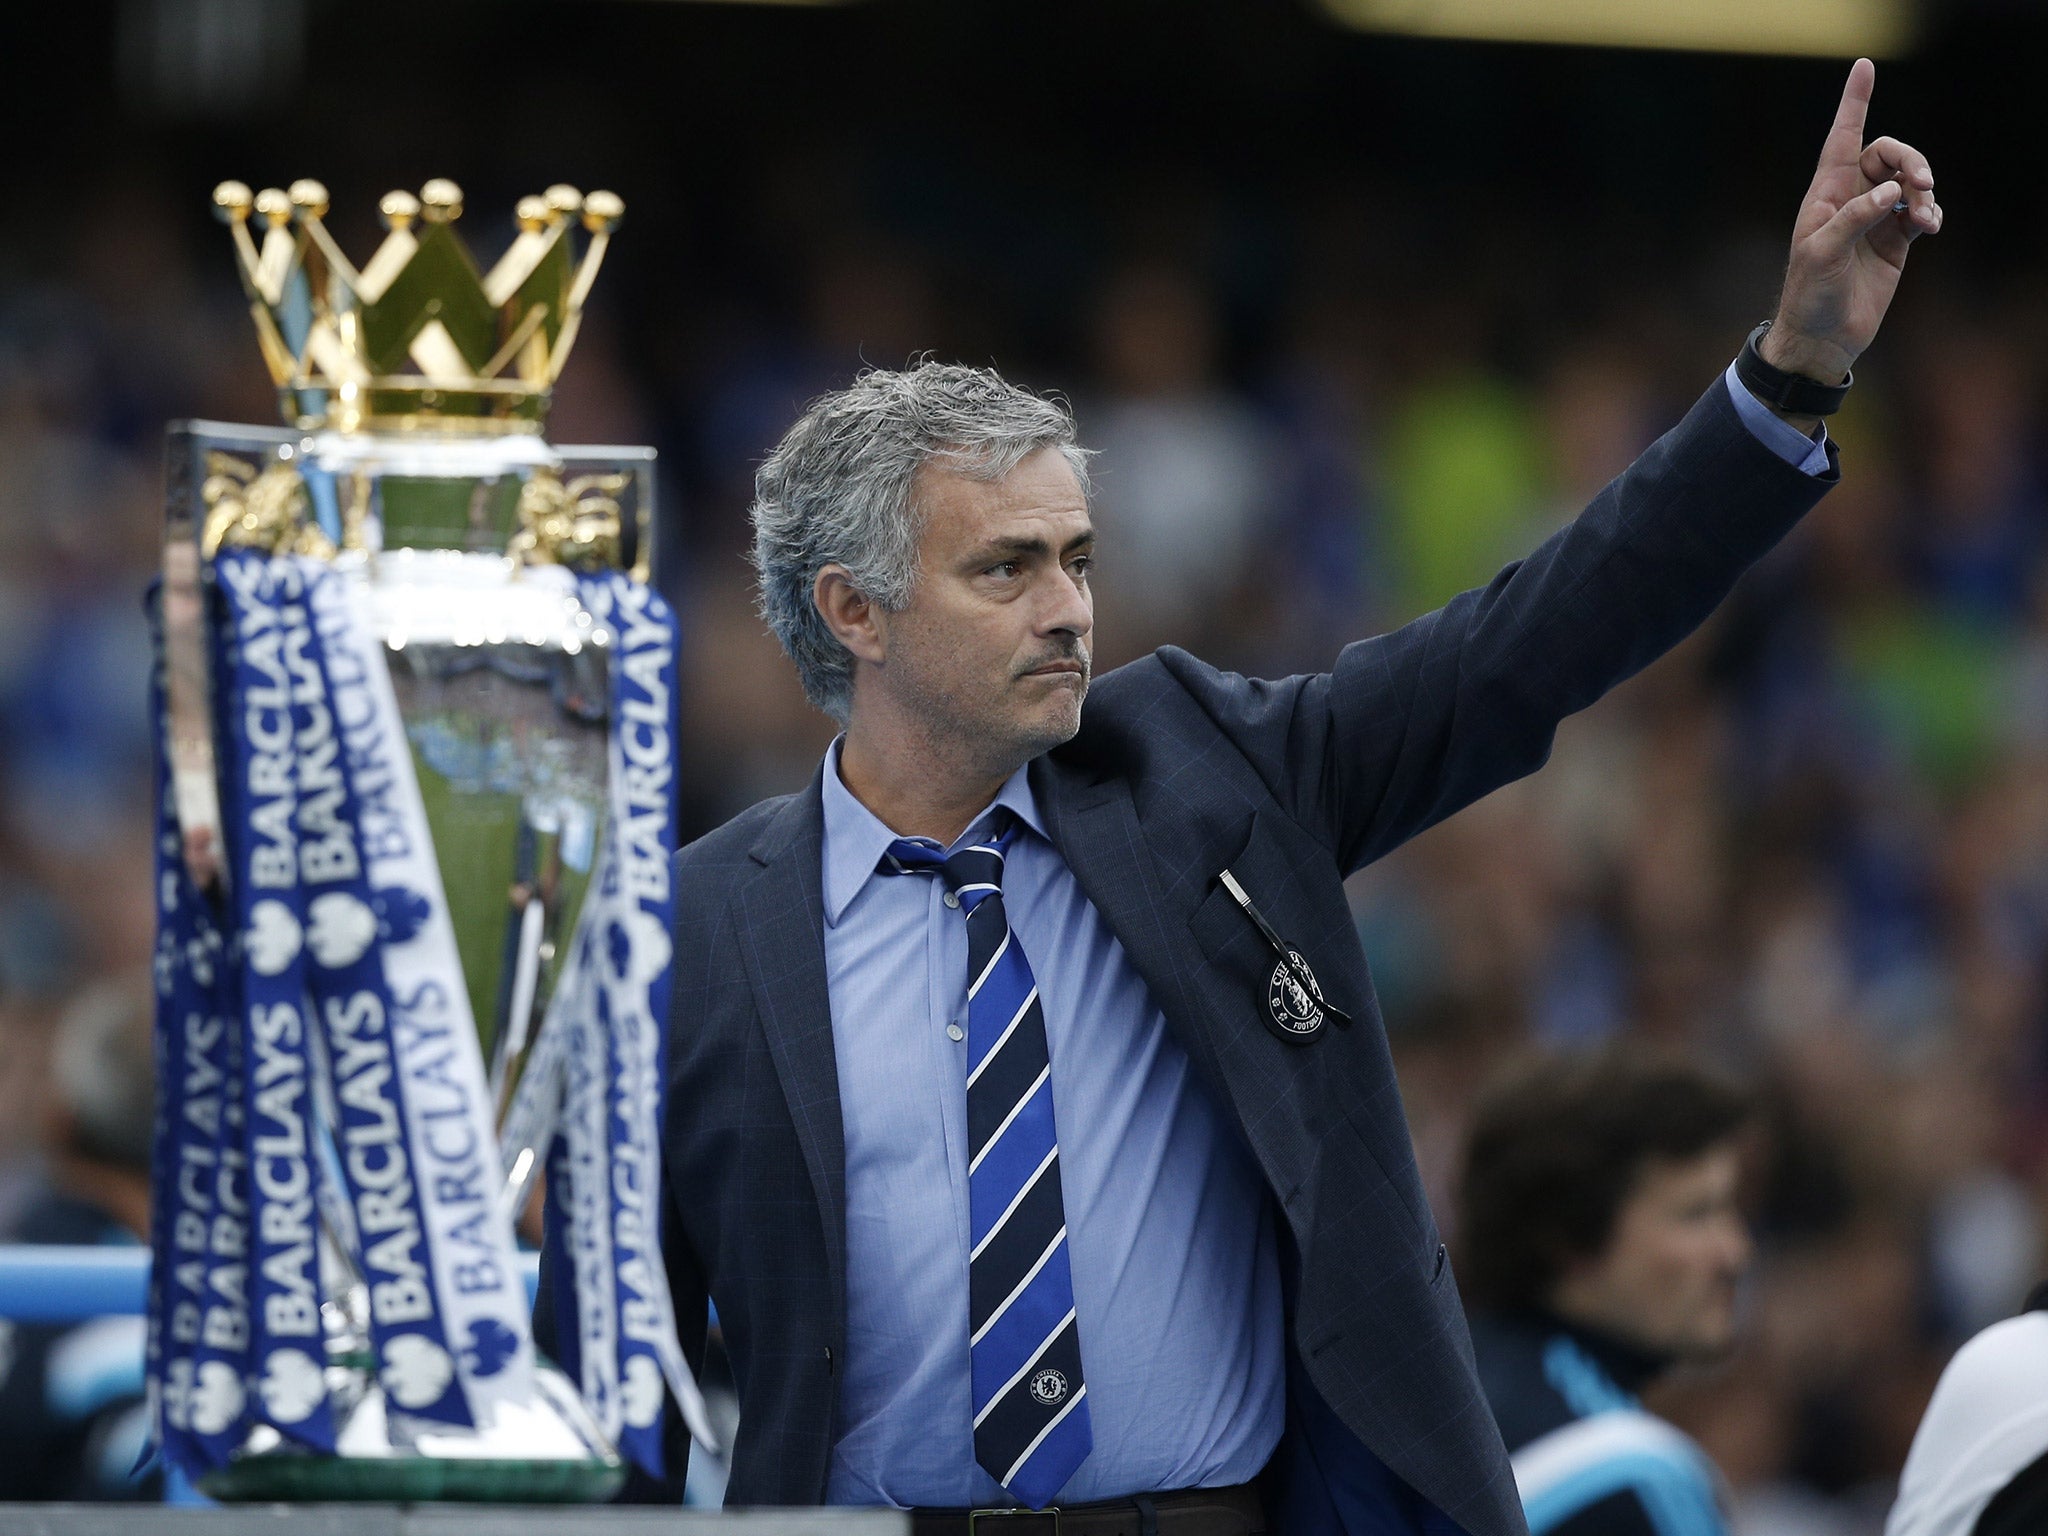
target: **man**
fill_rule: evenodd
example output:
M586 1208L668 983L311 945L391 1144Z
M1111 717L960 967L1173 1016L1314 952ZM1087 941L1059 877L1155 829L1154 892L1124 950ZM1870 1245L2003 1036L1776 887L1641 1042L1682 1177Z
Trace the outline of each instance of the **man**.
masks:
M1555 725L1684 636L1836 478L1816 417L1783 419L1723 381L1571 527L1494 583L1395 633L1349 646L1331 673L1268 684L1222 674L1171 648L1092 682L1086 467L1066 411L979 370L935 366L865 377L814 404L760 469L754 514L764 611L815 701L846 727L806 790L756 807L678 854L665 1239L680 1331L693 1351L714 1298L742 1403L728 1495L733 1504L889 1503L919 1508L922 1533L1052 1531L1016 1509L1058 1504L1062 1532L1229 1536L1260 1530L1521 1532L1511 1473L1474 1377L1461 1309L1417 1174L1370 981L1341 886L1344 875L1545 758ZM1911 239L1941 222L1925 160L1903 144L1861 139L1873 68L1858 62L1800 220L1767 362L1814 381L1838 382L1878 328Z
M1750 1112L1745 1096L1710 1074L1670 1058L1622 1047L1588 1058L1549 1059L1514 1072L1483 1097L1471 1131L1461 1185L1461 1262L1481 1383L1502 1433L1533 1536L1717 1536L1724 1530L1716 1474L1702 1452L1673 1426L1641 1410L1636 1394L1674 1364L1720 1358L1735 1342L1737 1288L1751 1249L1737 1202L1741 1135Z

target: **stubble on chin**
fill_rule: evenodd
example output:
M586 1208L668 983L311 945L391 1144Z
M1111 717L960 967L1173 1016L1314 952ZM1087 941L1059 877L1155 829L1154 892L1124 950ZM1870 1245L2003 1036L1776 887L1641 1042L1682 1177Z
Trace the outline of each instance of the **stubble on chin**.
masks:
M1033 757L1069 742L1078 734L1082 713L1090 683L1090 675L1085 669L1074 684L1062 681L1052 685L1071 697L1059 701L1057 707L1047 708L1042 729L1028 755Z
M914 689L914 714L923 721L928 748L935 757L971 766L973 772L1004 778L1029 761L1073 739L1078 734L1089 678L1085 671L1078 683L1037 681L1017 674L1010 679L1008 689L991 693L985 681L979 690L966 687ZM1049 688L1058 698L1042 697ZM1041 696L1027 701L1030 692Z

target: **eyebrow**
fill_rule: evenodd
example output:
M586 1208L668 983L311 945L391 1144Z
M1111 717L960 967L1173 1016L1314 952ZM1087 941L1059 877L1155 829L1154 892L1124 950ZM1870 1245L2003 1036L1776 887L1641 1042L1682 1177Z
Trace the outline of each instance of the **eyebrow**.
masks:
M993 539L975 549L967 558L968 564L1050 552L1049 542L1039 537L1021 535ZM1072 554L1092 547L1096 541L1095 529L1091 528L1074 536L1062 547L1061 554Z

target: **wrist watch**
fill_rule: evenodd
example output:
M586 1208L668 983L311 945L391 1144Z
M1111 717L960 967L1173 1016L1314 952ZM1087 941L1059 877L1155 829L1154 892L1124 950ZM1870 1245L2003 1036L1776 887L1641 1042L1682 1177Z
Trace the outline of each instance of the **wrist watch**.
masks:
M1735 364L1737 377L1759 399L1789 414L1828 417L1839 410L1853 382L1853 372L1846 374L1838 385L1827 385L1807 377L1782 370L1765 361L1758 350L1760 340L1771 327L1773 321L1765 320L1749 334Z

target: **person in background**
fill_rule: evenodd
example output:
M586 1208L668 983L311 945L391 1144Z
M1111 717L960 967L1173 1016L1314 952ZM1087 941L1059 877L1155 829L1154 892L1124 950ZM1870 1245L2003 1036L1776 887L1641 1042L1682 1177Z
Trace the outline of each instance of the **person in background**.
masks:
M1885 1526L1886 1536L2030 1536L2048 1529L2048 1282L2031 1294L2024 1311L1982 1330L1959 1350L1946 1367L1916 1433L1901 1476L1899 1494Z
M1717 1474L1701 1450L1675 1427L1643 1410L1636 1394L1670 1367L1723 1356L1736 1339L1738 1288L1752 1249L1737 1199L1749 1099L1733 1085L1679 1058L1622 1045L1589 1056L1549 1057L1512 1070L1481 1096L1470 1135L1460 1191L1463 1278L1481 1384L1503 1434L1533 1536L1719 1536L1725 1529Z
M20 1244L133 1245L147 1238L154 1078L151 1042L153 995L145 977L99 983L80 994L61 1015L53 1042L45 1188L31 1199L8 1239ZM0 1500L116 1500L155 1497L159 1478L134 1475L145 1437L143 1386L144 1318L127 1314L68 1323L0 1322Z

